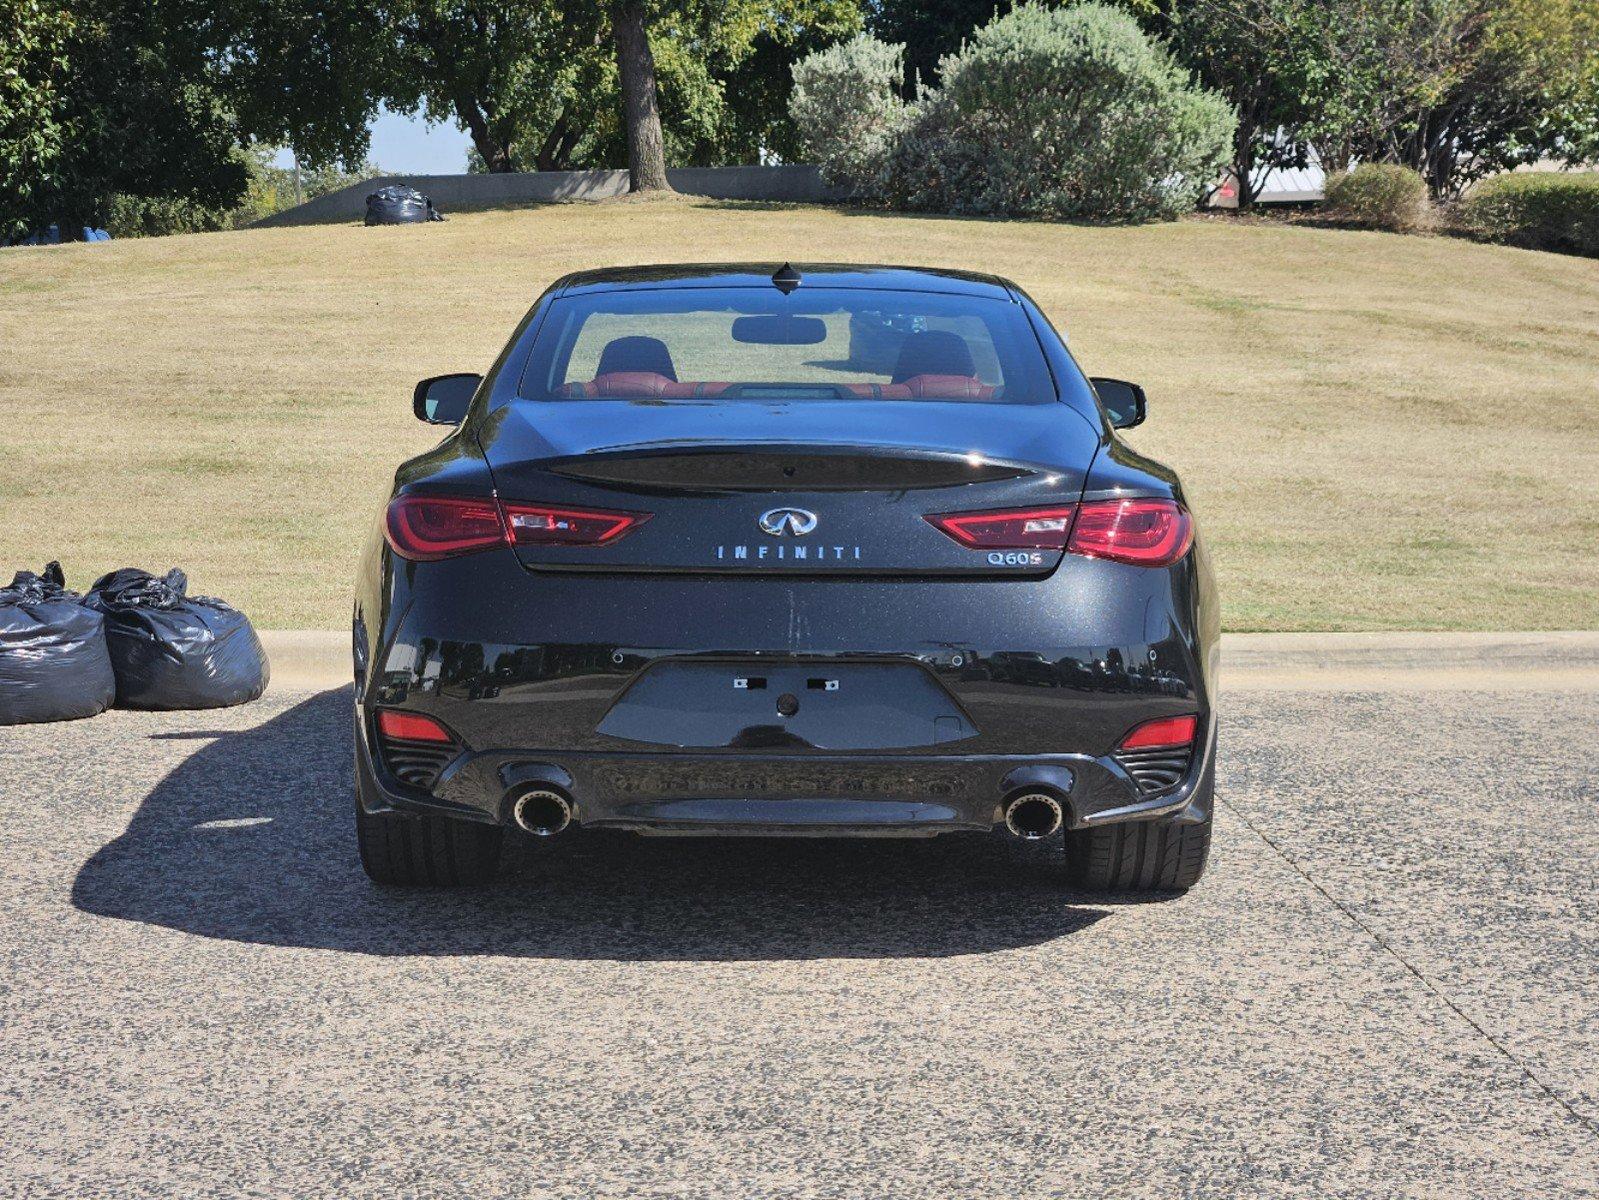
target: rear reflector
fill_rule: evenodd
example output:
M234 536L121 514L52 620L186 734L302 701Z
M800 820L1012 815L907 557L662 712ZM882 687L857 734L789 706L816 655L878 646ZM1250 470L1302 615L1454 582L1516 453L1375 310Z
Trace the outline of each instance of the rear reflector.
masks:
M1122 738L1117 748L1123 750L1184 746L1192 744L1197 728L1197 717L1192 715L1161 718L1138 725Z
M452 734L441 724L429 717L418 714L393 710L380 710L377 715L377 724L380 734L386 738L408 741L450 743L455 740Z
M494 499L405 495L397 497L389 504L385 525L386 539L395 553L406 559L428 561L443 559L505 545L565 545L596 546L612 543L650 518L648 513L572 509L518 502L504 503Z
M1148 567L1168 566L1183 557L1192 543L1192 521L1186 511L1174 501L1162 499L1129 499L1087 502L1080 505L1067 548L1072 553Z
M604 545L615 541L648 520L651 514L601 510L582 510L521 503L502 503L513 542L518 545Z
M1004 510L981 512L927 515L925 519L953 539L968 547L984 549L1005 549L1030 548L1059 550L1065 548L1076 506L1068 505L1053 508Z

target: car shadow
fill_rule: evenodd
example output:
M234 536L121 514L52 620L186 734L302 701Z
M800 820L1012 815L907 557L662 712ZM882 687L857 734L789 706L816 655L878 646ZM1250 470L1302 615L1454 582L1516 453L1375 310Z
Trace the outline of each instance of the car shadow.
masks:
M385 955L501 955L588 960L754 960L953 956L1033 945L1079 932L1106 916L1103 898L1072 895L1059 884L1059 843L1027 844L1003 835L949 835L931 840L645 838L625 833L577 830L542 843L516 835L498 883L470 891L378 888L362 875L354 846L349 728L352 697L349 687L320 693L250 730L195 732L210 739L149 792L124 832L85 862L74 881L73 901L82 911L226 940Z

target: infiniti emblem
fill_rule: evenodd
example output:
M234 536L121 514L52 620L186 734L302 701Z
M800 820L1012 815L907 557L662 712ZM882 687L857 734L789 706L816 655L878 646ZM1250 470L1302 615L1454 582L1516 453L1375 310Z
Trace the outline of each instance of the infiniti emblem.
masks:
M810 533L817 527L818 519L815 513L803 509L784 507L770 510L760 515L758 523L763 532L776 537L790 536L799 537Z

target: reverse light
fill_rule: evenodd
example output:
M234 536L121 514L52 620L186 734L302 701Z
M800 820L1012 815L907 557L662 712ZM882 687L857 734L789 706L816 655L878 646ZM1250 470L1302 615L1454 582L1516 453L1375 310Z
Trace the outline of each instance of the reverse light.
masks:
M950 537L968 547L982 549L1010 549L1029 548L1061 550L1066 547L1076 507L1069 505L1038 509L1022 509L928 515L924 518Z
M1067 547L1068 552L1143 566L1162 567L1174 563L1186 553L1193 541L1192 519L1178 503L1165 499L1126 499L1088 502L1080 504Z
M452 743L456 739L442 724L424 715L385 708L377 713L377 727L383 737L397 740L440 743Z
M1187 715L1175 717L1160 718L1142 723L1127 733L1118 744L1118 750L1129 750L1185 746L1193 744L1197 727L1197 715Z
M409 560L434 561L505 545L558 545L597 546L612 543L650 518L648 513L577 509L517 502L500 502L495 499L402 495L390 502L385 521L386 539L395 553Z
M512 542L517 545L573 545L596 546L614 542L649 519L650 513L574 509L522 503L502 503L503 509Z

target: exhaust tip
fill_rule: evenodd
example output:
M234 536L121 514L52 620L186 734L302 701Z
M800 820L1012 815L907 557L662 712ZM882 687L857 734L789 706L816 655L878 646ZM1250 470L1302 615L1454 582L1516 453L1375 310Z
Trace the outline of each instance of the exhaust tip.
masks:
M1004 812L1006 828L1014 835L1025 840L1039 840L1050 836L1060 830L1063 824L1064 814L1060 802L1047 793L1033 792L1018 796L1007 805Z
M549 788L536 788L524 792L515 799L512 810L513 819L520 828L534 836L547 837L560 833L570 824L572 817L572 806L565 796Z

